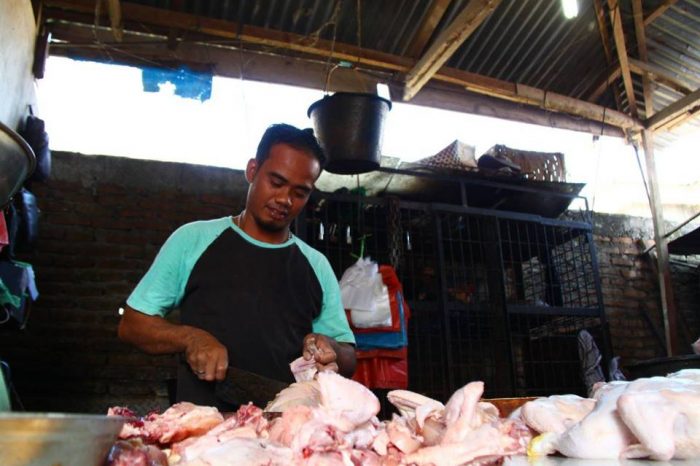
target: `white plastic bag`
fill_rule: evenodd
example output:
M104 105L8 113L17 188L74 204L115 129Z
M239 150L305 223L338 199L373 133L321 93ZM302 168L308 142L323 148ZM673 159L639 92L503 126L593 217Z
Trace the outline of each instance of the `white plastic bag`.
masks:
M369 258L360 258L357 262L348 268L343 274L339 283L340 285L342 302L345 309L358 309L367 311L371 311L375 308L373 292L377 279L381 282L381 277L378 272L378 266Z
M388 327L392 325L392 320L388 288L383 285L379 289L375 288L374 293L374 310L369 311L358 309L351 309L351 320L353 325L358 328Z
M391 326L391 312L387 287L383 284L382 277L378 270L378 265L369 258L361 258L345 271L340 281L341 295L344 308L351 310L350 317L354 326L360 328Z

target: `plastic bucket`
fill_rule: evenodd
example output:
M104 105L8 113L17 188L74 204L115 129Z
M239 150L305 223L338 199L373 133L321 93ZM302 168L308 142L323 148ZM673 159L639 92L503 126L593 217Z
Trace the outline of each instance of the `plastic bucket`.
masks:
M365 173L379 168L385 118L391 107L391 101L372 94L338 92L313 103L308 110L308 115L312 120L317 138L327 157L326 171L338 174L354 174Z

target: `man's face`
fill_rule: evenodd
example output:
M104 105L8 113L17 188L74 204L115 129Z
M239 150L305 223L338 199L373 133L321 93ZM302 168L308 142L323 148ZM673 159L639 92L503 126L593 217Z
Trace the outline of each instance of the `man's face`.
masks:
M270 232L277 232L286 229L305 205L313 189L314 183L320 174L321 169L318 160L309 152L300 150L283 143L278 143L271 147L268 159L258 166L257 162L253 159L249 161L246 171L246 176L250 183L246 206L246 212L252 215L258 228Z

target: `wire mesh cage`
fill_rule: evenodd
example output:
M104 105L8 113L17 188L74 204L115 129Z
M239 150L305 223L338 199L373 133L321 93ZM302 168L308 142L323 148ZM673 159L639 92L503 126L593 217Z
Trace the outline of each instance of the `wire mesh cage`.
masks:
M338 277L362 255L395 267L411 310L408 332L409 389L445 401L454 390L473 380L484 380L487 397L529 396L558 393L585 393L577 348L577 333L584 329L593 334L607 355L609 345L605 325L598 273L590 225L586 223L554 220L531 215L456 206L407 202L394 198L367 198L357 195L318 194L299 222L297 232L301 237L328 257Z

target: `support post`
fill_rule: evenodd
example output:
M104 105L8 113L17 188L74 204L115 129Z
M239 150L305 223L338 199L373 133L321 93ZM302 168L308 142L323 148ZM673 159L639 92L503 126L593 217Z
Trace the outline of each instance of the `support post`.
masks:
M652 214L657 257L657 274L660 290L666 345L667 356L672 356L679 353L677 334L677 315L671 280L668 252L668 243L664 232L663 213L655 166L653 143L653 132L648 130L642 130L642 139L646 163L650 200L650 206Z

